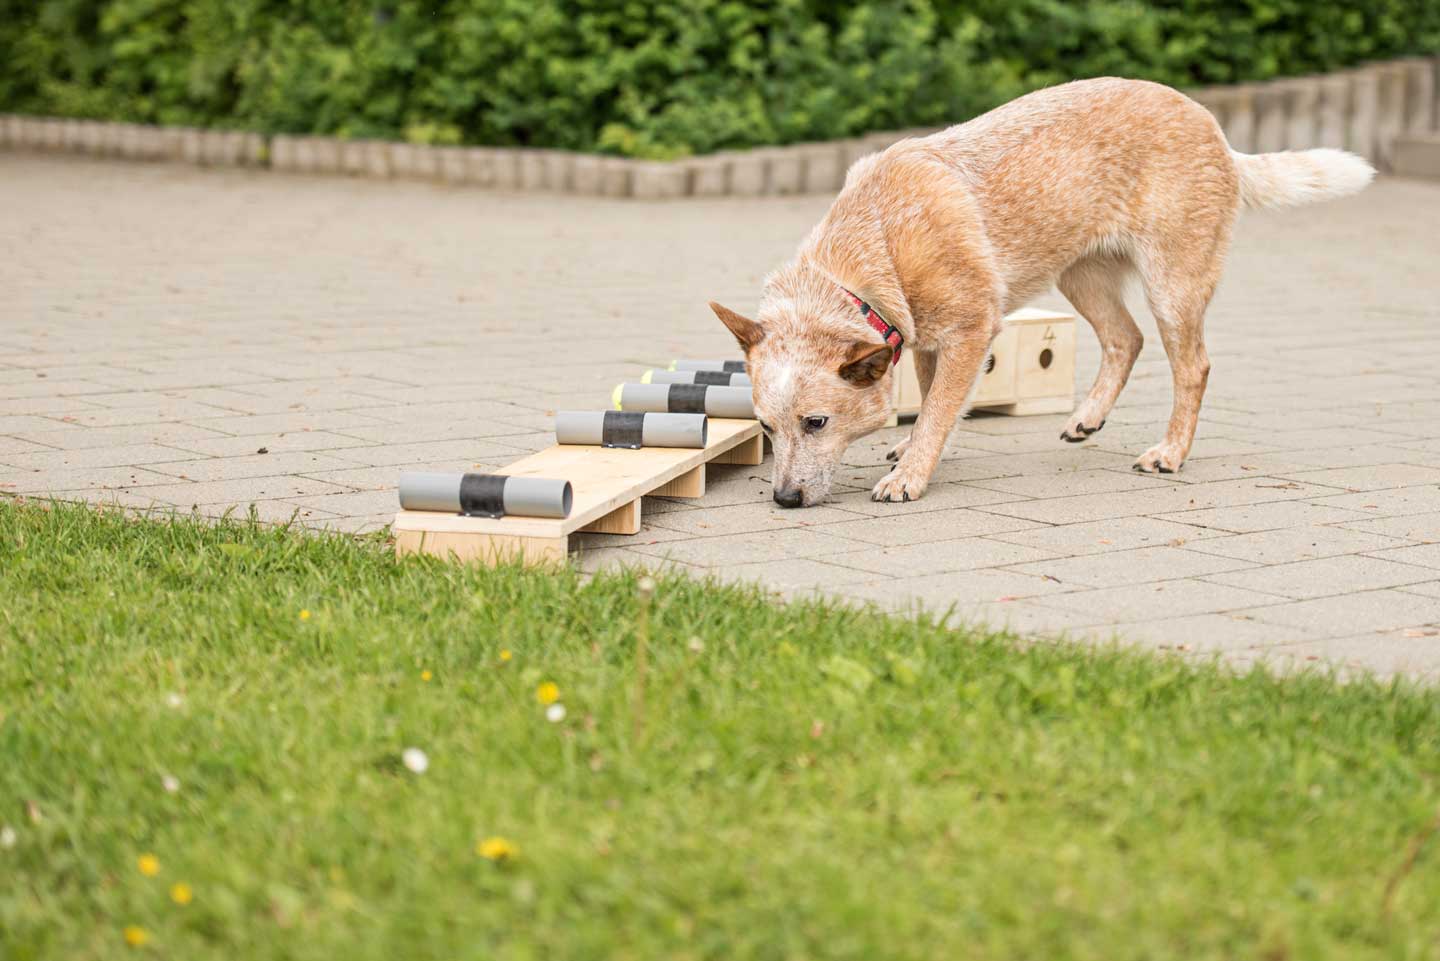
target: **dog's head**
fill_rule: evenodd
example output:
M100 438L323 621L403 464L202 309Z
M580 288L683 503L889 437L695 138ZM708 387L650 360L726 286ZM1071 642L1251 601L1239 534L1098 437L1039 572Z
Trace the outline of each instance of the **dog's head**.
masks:
M885 425L891 413L890 379L892 348L878 341L878 334L866 339L856 328L854 307L837 287L833 297L807 298L803 305L795 298L774 296L768 288L755 321L714 302L709 305L736 338L744 352L751 381L756 414L772 442L774 458L773 497L783 507L813 506L826 498L842 456L851 443Z

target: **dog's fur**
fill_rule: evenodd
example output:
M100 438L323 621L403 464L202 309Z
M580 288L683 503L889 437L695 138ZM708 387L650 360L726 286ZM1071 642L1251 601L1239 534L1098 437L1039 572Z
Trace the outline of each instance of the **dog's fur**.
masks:
M1210 366L1202 337L1204 313L1218 282L1238 209L1305 203L1355 193L1370 181L1374 170L1361 158L1332 149L1245 156L1230 150L1217 123L1204 108L1170 88L1148 82L1102 79L1074 82L1028 95L964 124L924 138L906 140L854 164L835 203L792 260L766 279L756 321L711 304L746 352L757 414L774 442L774 499L786 507L816 504L829 492L834 469L848 444L884 425L890 414L891 353L843 291L853 291L902 332L925 396L913 433L889 455L899 463L873 489L874 500L903 501L922 496L955 421L962 415L1003 316L1056 285L1093 327L1104 351L1098 377L1063 429L1064 440L1079 441L1102 427L1142 347L1142 335L1124 305L1121 291L1128 274L1138 273L1172 368L1175 401L1165 437L1135 462L1140 471L1176 472L1189 452Z

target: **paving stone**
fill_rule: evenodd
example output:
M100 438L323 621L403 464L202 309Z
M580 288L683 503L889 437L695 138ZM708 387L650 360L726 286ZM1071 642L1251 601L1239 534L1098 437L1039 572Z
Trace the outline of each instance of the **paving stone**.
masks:
M15 462L15 458L35 454L44 454L53 452L53 449L42 445L14 438L0 437L0 461L11 466L24 466Z
M869 574L815 560L797 558L784 560L729 565L712 573L722 580L757 585L772 591L783 592L792 596L808 591L824 594L842 592L845 585L868 582L871 578Z
M145 496L152 496L186 506L191 505L230 504L242 505L255 501L320 494L345 490L339 486L294 476L234 479L208 482L170 484L151 487Z
M1395 631L1440 623L1440 599L1394 589L1359 591L1277 605L1259 606L1239 611L1263 622L1306 630L1318 637L1341 637L1358 633Z
M954 604L947 622L958 627L966 627L978 631L1007 631L1022 637L1042 637L1090 644L1123 643L1125 639L1113 626L1096 622L1094 617L1041 605L1030 600L1012 600Z
M1033 527L1025 530L987 534L992 538L1049 551L1058 556L1078 556L1156 546L1181 546L1191 541L1220 535L1214 532L1147 517L1118 518L1075 524Z
M1404 592L1429 597L1440 598L1440 579L1414 584L1408 584L1398 589Z
M1342 523L1337 526L1350 530L1377 534L1410 541L1427 542L1440 541L1440 512L1432 512L1418 514L1379 518L1368 520L1355 520Z
M1277 596L1199 580L1178 580L1069 592L1042 599L1040 603L1073 611L1095 618L1097 622L1116 624L1153 620L1161 616L1175 617L1211 613L1224 613L1282 600Z
M1344 555L1255 568L1238 572L1209 575L1204 579L1212 582L1239 586L1296 599L1303 599L1392 587L1423 581L1432 578L1426 569L1359 555Z
M1363 491L1440 484L1440 468L1427 467L1401 463L1385 463L1311 471L1296 472L1283 475L1297 481L1337 487L1352 491Z
M825 526L826 533L865 544L896 546L951 539L961 536L986 535L1030 529L1039 526L1034 522L1005 517L965 508L870 517L863 519L843 519Z
M622 547L605 547L593 548L583 547L574 556L574 562L577 568L586 573L627 568L647 571L653 573L668 573L702 577L710 573L705 569L653 556Z
M1267 478L1246 479L1199 484L1158 487L1148 490L1054 498L984 506L985 511L1057 524L1117 517L1152 515L1167 517L1175 512L1310 497L1324 494L1329 488Z
M859 551L848 550L825 556L829 562L877 573L908 576L1011 565L1051 557L1046 551L980 537L965 538L892 547L871 546Z
M1293 501L1277 501L1253 505L1199 510L1155 515L1160 519L1168 522L1193 526L1197 530L1215 532L1246 533L1361 520L1365 514L1360 511Z
M475 463L506 463L518 459L522 452L513 447L487 440L447 440L430 442L327 449L333 457L356 465L375 466L390 466L408 463L452 461L457 470L463 470Z
M90 467L72 470L21 471L0 469L0 492L15 494L61 494L72 491L91 489L123 489L163 485L173 480L165 475L135 466L117 467Z
M1185 544L1186 550L1235 558L1259 564L1282 564L1337 555L1363 553L1397 546L1404 543L1394 538L1336 527L1313 525L1243 534L1205 537Z
M257 453L263 447L271 454L303 451L371 447L377 446L372 442L362 439L325 431L294 431L282 433L267 433L235 437L207 434L202 437L190 439L178 439L168 446L182 452L188 460L198 456L231 457Z
M166 473L159 467L173 461L193 460L198 456L194 453L167 446L154 444L127 445L55 451L28 444L29 452L7 453L0 443L0 463L7 467L30 471L40 471L61 473L96 468L131 466L143 464L160 473Z
M1386 633L1374 632L1347 637L1308 641L1265 649L1261 657L1262 661L1288 671L1314 667L1323 664L1339 664L1352 671L1382 678L1400 674L1433 679L1440 671L1440 630L1417 637L1407 636L1402 632Z
M812 529L785 529L674 541L651 545L638 545L634 550L655 557L672 559L680 562L708 568L731 566L739 557L751 562L782 560L789 558L831 557L848 546L846 541Z
M848 585L837 593L847 599L874 602L896 609L918 604L933 612L942 612L954 605L1008 604L1023 598L1032 598L1063 592L1066 587L1044 579L1002 569L981 569L932 574L909 574L899 577L874 577ZM1085 619L1070 613L1055 618L1054 623L1072 624Z
M1424 486L1365 492L1310 499L1312 503L1323 506L1354 510L1374 516L1389 516L1440 511L1440 486Z
M280 496L288 503L315 509L341 517L370 516L382 517L387 521L392 520L398 508L398 498L395 491L348 491L336 485L306 480L302 478L290 478L290 480L314 486L314 490L297 490L292 493L281 492Z
M1431 568L1440 569L1440 543L1430 543L1416 546L1398 547L1369 552L1366 556L1379 559Z
M1016 501L1021 498L1016 495L993 491L962 484L937 484L930 487L922 499L906 503L879 503L871 500L871 488L886 472L877 470L862 481L854 482L860 489L833 495L825 502L827 506L870 516L896 517L906 514L919 514L964 507L976 507Z
M1165 478L1142 474L1132 471L1124 472L1102 469L1058 473L1022 475L970 481L973 486L1031 498L1048 498L1140 490L1152 490L1158 487L1172 487L1171 482Z
M723 507L708 507L703 511L674 512L660 515L653 521L656 526L690 534L719 535L791 528L824 528L827 534L839 522L855 520L858 515L851 512L830 507L816 507L806 510L798 510L749 503Z
M100 447L127 446L152 443L163 446L173 446L181 442L224 437L219 432L185 424L172 424L168 423L107 428L85 428L69 430L28 433L21 438L53 449L72 450Z
M1053 578L1064 584L1091 587L1107 587L1199 576L1254 567L1250 562L1197 553L1168 546L1158 546L1056 559L1013 565L1011 569L1036 576Z
M348 411L296 411L279 414L194 418L189 421L192 425L232 436L245 436L268 432L284 432L310 430L342 431L346 428L372 426L382 422L380 418L368 412Z
M1199 654L1255 650L1311 639L1309 633L1297 627L1272 625L1241 614L1198 614L1182 617L1165 617L1127 625L1123 635L1129 640L1158 648Z
M292 475L310 475L329 469L353 467L348 462L331 455L313 451L308 451L203 459L153 464L151 470L175 478L198 482Z

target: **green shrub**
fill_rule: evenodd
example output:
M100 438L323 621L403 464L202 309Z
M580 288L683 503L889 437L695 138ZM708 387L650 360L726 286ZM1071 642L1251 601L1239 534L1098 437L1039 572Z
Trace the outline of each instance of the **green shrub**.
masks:
M0 0L0 109L30 113L426 141L540 146L662 157L765 144L837 138L871 130L956 122L1030 89L1078 77L1120 74L1185 86L1253 80L1332 69L1368 60L1440 51L1440 5L1430 0L1373 0L1338 5L1291 0L762 0Z

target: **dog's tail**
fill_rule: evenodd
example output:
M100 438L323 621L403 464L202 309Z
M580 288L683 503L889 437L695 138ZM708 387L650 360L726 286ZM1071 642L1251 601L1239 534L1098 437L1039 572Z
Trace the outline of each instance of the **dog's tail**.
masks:
M1363 158L1341 150L1322 148L1308 150L1258 154L1253 155L1230 151L1239 175L1241 204L1246 208L1264 208L1296 206L1355 194L1369 184L1375 174L1374 168Z

